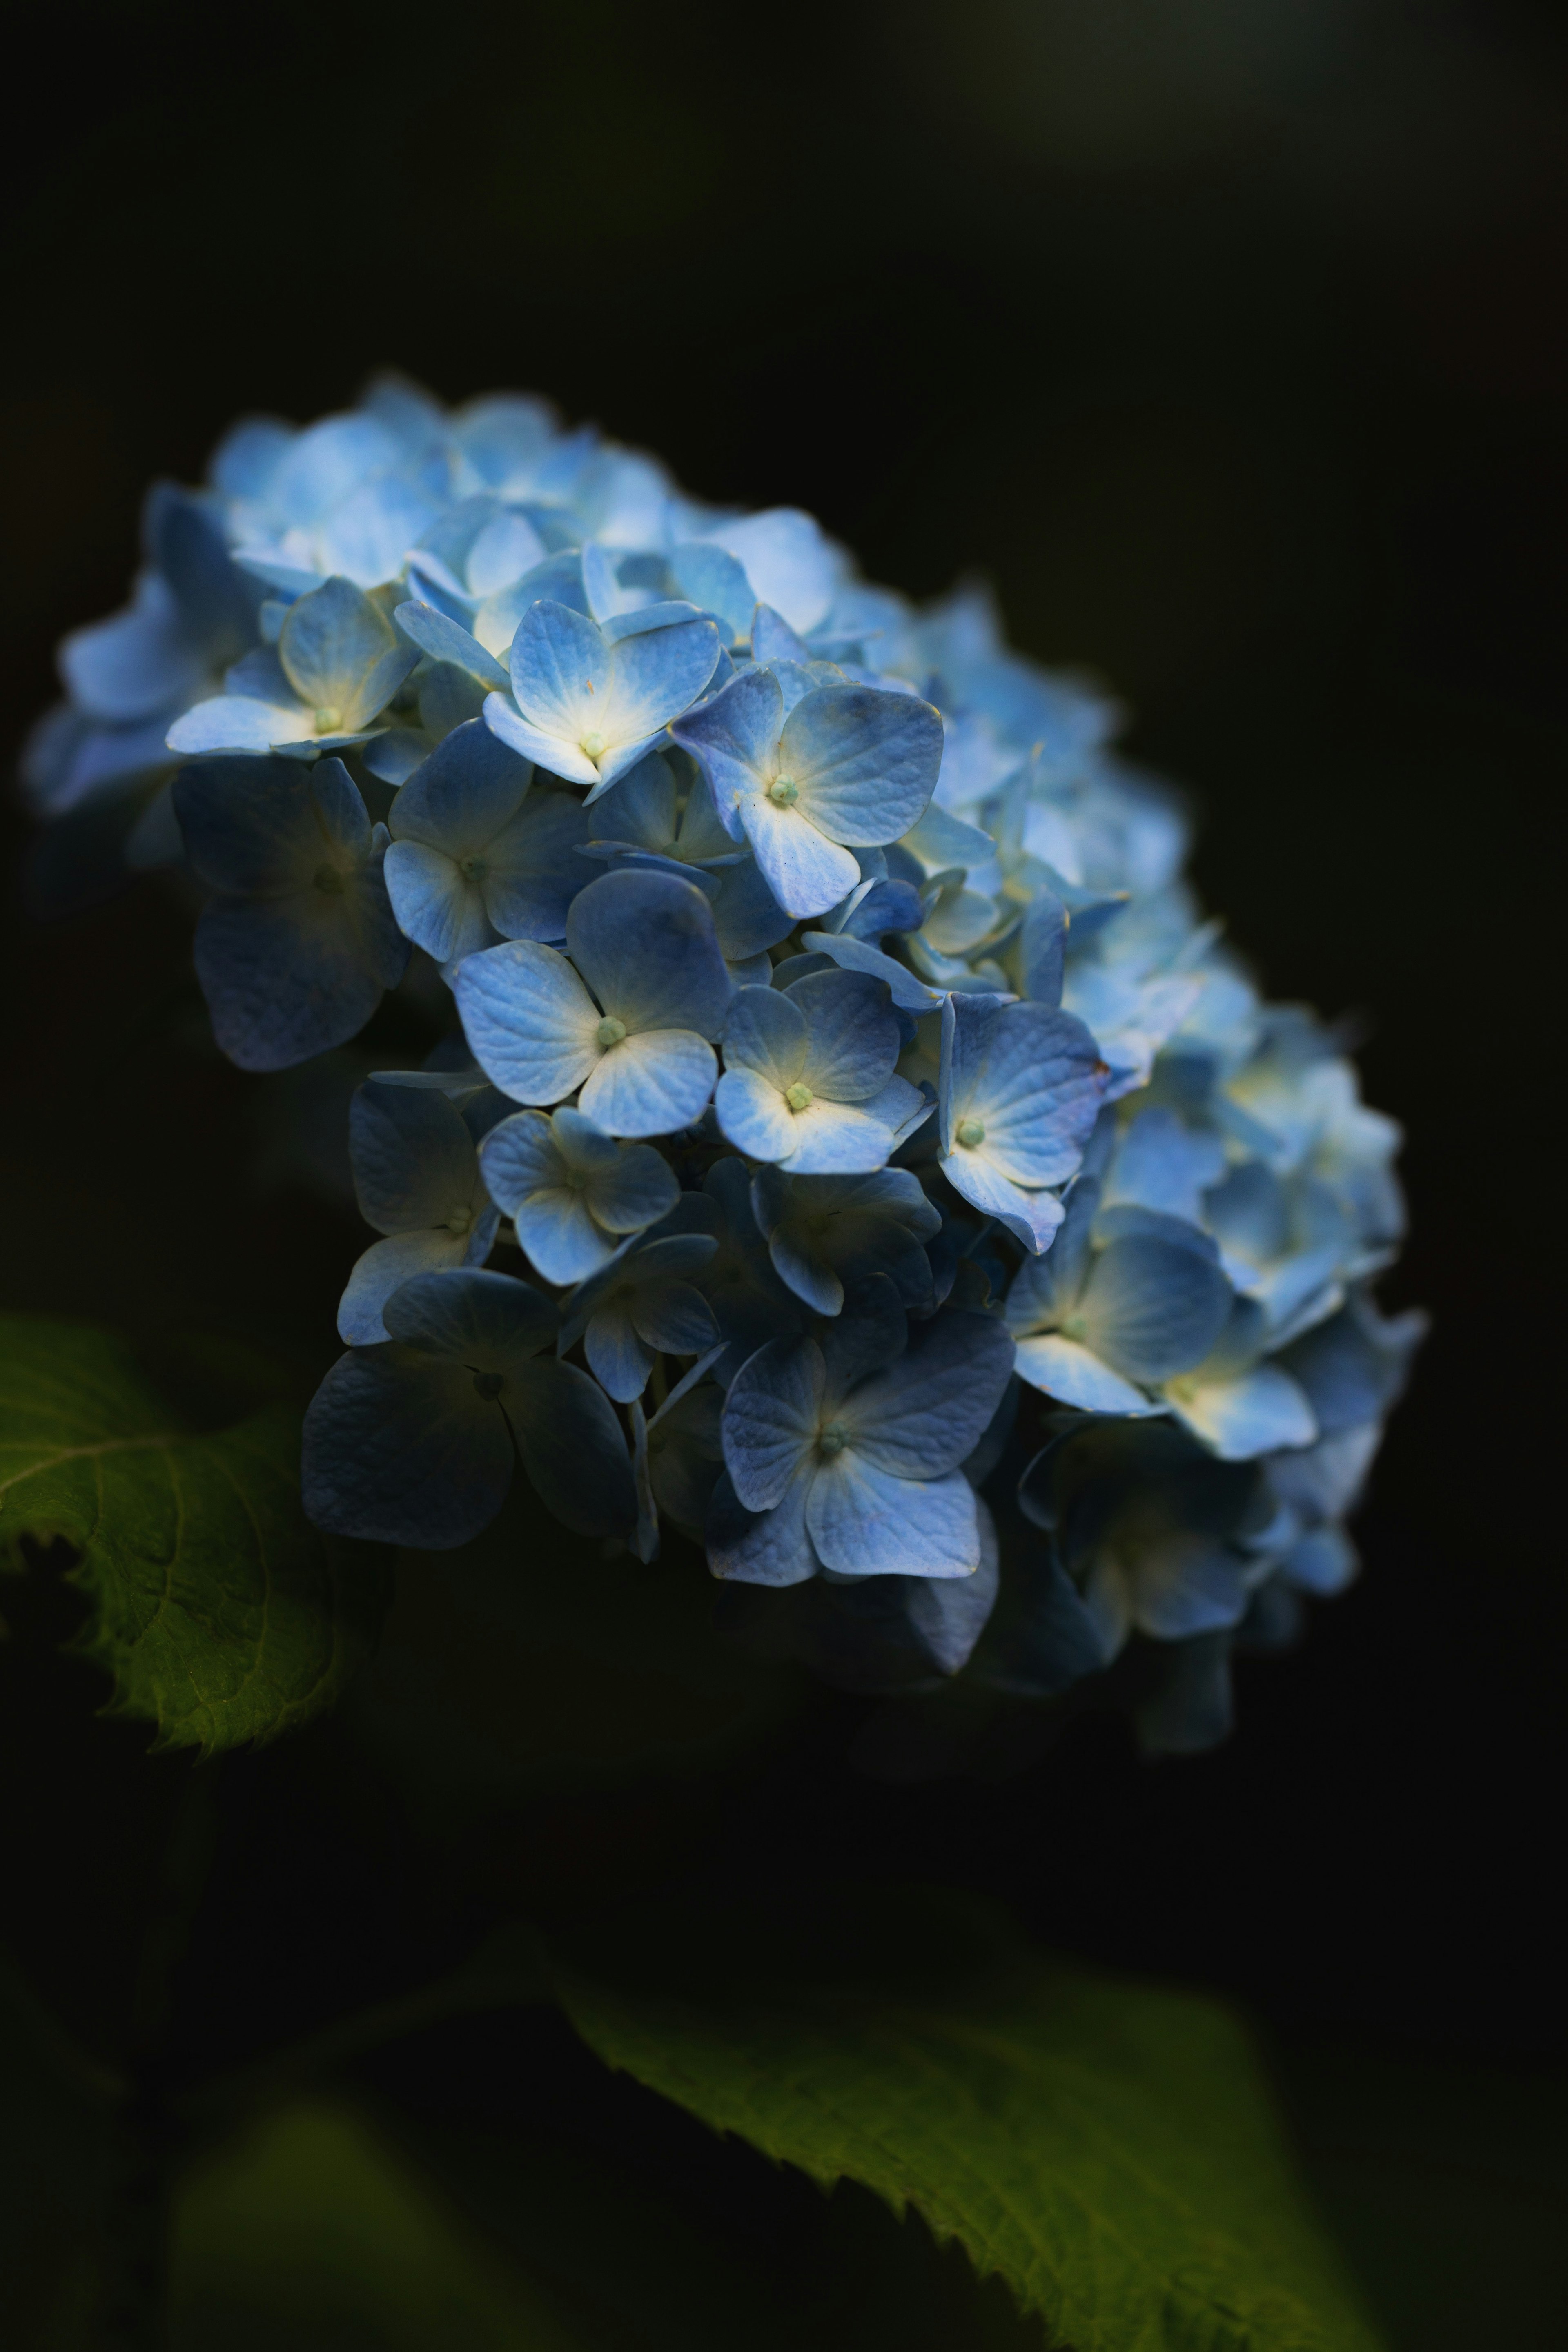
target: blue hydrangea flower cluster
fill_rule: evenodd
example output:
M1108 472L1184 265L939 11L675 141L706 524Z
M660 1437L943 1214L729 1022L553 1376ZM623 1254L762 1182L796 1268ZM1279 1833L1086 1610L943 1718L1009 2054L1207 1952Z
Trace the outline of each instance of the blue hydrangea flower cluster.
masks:
M35 732L25 781L45 817L115 802L132 865L181 862L205 891L194 952L218 1043L246 1070L286 1069L353 1039L399 984L449 1008L425 1065L370 1076L349 1115L358 1202L376 1236L349 1272L338 1316L345 1348L307 1417L304 1499L322 1528L424 1548L459 1546L492 1520L521 1463L538 1496L570 1528L654 1557L667 1529L702 1547L731 1614L847 1686L882 1693L965 1683L1048 1697L1136 1650L1135 1706L1151 1747L1199 1747L1225 1727L1231 1646L1289 1633L1304 1595L1337 1592L1356 1569L1346 1528L1420 1330L1371 1297L1402 1234L1394 1124L1365 1106L1335 1035L1304 1011L1267 1006L1182 879L1188 829L1175 796L1116 756L1110 704L1009 651L985 593L970 587L925 610L858 579L847 553L795 509L744 514L688 498L658 466L517 396L448 410L404 383L381 382L355 410L302 429L255 420L229 434L202 489L156 488L132 604L64 643L66 700Z

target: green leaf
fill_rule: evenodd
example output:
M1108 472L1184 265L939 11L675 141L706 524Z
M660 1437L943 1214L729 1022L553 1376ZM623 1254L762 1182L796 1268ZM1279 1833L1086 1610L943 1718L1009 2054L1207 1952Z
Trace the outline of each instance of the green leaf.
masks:
M157 1747L195 1746L207 1752L276 1737L331 1706L373 1639L386 1601L388 1557L377 1549L324 1538L305 1522L299 1497L299 1423L287 1405L273 1404L216 1433L194 1433L153 1391L122 1340L90 1327L27 1317L0 1317L0 1559L19 1566L22 1539L68 1541L81 1555L68 1575L92 1603L92 1614L71 1647L106 1667L114 1683L108 1709L154 1723Z
M958 2239L981 2274L999 2273L1021 2306L1076 2352L1373 2352L1376 2344L1300 2197L1246 2031L1215 2001L1113 1979L1035 1953L986 1911L956 1896L886 1895L841 1901L805 1929L792 1916L662 1921L641 1945L621 1927L606 1955L575 1953L559 1962L558 1993L583 2038L598 2055L702 2118L826 2184L846 2177L921 2215L939 2240Z
M588 2352L582 2337L559 2319L538 2287L498 2250L368 2116L339 2103L308 2099L263 2113L246 2132L188 2169L176 2195L172 2252L170 2336L176 2352L222 2346L278 2352Z

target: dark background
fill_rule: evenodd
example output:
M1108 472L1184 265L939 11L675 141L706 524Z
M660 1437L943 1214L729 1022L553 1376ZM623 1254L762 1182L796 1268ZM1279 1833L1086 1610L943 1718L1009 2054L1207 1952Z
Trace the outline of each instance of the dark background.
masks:
M17 731L50 693L52 641L121 600L146 479L193 477L233 414L265 407L301 420L346 402L372 365L395 362L451 399L505 384L544 390L718 499L809 506L877 577L924 594L984 568L1028 652L1099 675L1127 699L1134 753L1189 787L1201 815L1197 879L1276 994L1358 1019L1368 1097L1405 1123L1414 1238L1384 1296L1436 1317L1360 1528L1368 1572L1289 1658L1243 1666L1237 1735L1213 1758L1146 1768L1113 1727L1089 1726L1016 1781L894 1791L845 1780L845 1709L827 1706L804 1757L755 1797L770 1869L933 1870L1002 1892L1039 1931L1083 1951L1237 1991L1294 2052L1363 2045L1529 2070L1561 2053L1563 1577L1552 1340L1561 896L1555 831L1568 728L1568 43L1554 8L1369 0L967 1L747 12L704 7L67 6L14 6L4 298L12 351L0 414L8 718ZM215 1064L148 1045L186 1017L184 919L155 885L46 931L6 910L5 1302L99 1316L151 1335L195 1319L324 1351L353 1229L306 1203L249 1202L244 1086ZM282 2025L416 1978L481 1922L430 1900L387 1801L323 1734L221 1773L219 1916L186 1969L220 2046L221 1981ZM7 1647L10 1888L24 1946L89 2036L114 2037L116 1906L146 1869L189 1768L142 1764L137 1733L93 1722L87 1670L43 1663L71 1604L56 1591ZM309 1881L308 1930L283 1890Z

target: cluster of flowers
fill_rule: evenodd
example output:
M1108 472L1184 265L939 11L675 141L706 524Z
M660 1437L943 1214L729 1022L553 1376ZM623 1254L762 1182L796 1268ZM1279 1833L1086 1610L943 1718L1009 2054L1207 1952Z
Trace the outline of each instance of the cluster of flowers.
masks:
M538 1496L570 1528L655 1555L663 1524L695 1540L729 1587L792 1588L741 1606L830 1678L882 1692L965 1678L1015 1695L1055 1695L1151 1636L1139 1719L1152 1747L1200 1746L1224 1727L1231 1643L1288 1632L1303 1594L1336 1591L1355 1568L1345 1528L1419 1330L1382 1318L1367 1289L1401 1234L1393 1123L1361 1105L1352 1067L1308 1013L1266 1006L1181 879L1187 833L1175 799L1112 754L1113 709L1008 651L978 590L923 610L867 583L804 512L733 513L688 499L658 467L515 396L446 411L407 385L378 383L356 410L303 429L247 422L218 448L205 489L154 491L133 604L64 644L68 701L40 724L26 779L47 815L120 796L132 864L179 858L206 890L195 953L218 1043L247 1070L287 1068L356 1036L417 953L441 976L456 1015L421 1068L372 1076L349 1114L358 1200L377 1238L347 1278L341 1357L307 1417L306 1508L323 1528L437 1549L470 1539L498 1513L519 1456Z

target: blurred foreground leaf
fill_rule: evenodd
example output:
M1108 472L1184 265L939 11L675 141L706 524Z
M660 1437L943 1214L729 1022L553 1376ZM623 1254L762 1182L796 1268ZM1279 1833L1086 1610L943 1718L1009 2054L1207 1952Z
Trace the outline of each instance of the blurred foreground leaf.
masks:
M298 1493L299 1421L284 1404L271 1405L217 1433L195 1434L153 1390L123 1341L90 1327L27 1317L0 1317L0 1559L16 1566L22 1539L68 1541L81 1556L68 1575L92 1603L92 1613L72 1647L107 1668L114 1685L108 1709L154 1723L157 1747L196 1746L205 1752L276 1737L331 1706L374 1637L388 1590L385 1554L322 1537L304 1521Z
M846 2177L921 2215L939 2241L959 2240L981 2275L999 2273L1021 2306L1079 2352L1371 2352L1377 2340L1357 2310L1297 2188L1258 2063L1241 2025L1214 2001L1103 1978L1036 1954L981 1907L934 1894L839 1904L802 1934L795 1916L665 1920L643 1948L618 1933L604 1952L576 1952L562 1968L557 1989L578 2032L599 2056L699 2116L826 2185Z
M187 2175L176 2200L172 2263L171 2336L176 2352L586 2352L582 2339L563 2326L526 2281L369 2122L350 2108L313 2099L271 2112Z

